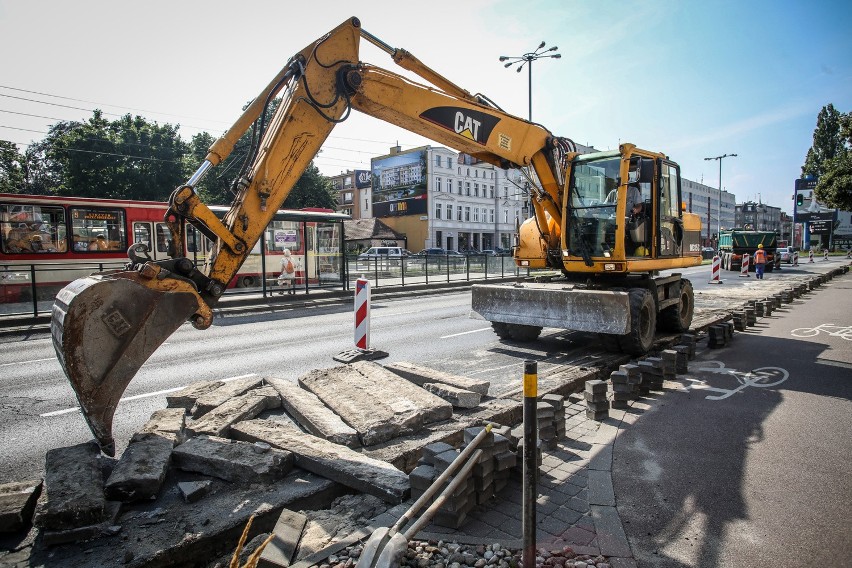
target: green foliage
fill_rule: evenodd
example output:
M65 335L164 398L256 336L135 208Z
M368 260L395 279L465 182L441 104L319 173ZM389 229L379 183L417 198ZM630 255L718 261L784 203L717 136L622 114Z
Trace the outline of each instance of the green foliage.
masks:
M829 207L842 209L847 211L852 210L852 148L852 113L841 114L830 104L820 110L817 120L817 124L813 137L813 145L809 150L802 171L803 175L812 175L819 178L814 192L817 200Z
M321 175L317 167L311 162L294 186L284 203L283 208L292 209L300 209L310 207L319 208L336 209L337 200L330 180Z
M824 174L820 177L815 190L817 200L832 207L847 211L852 211L852 153L848 152L824 162Z
M11 193L23 193L24 188L25 170L25 158L18 151L16 144L6 141L0 140L0 192Z
M813 145L808 151L805 162L802 168L802 174L818 177L824 173L824 163L845 151L844 141L840 133L841 114L830 104L821 109L818 115L816 127L813 136Z

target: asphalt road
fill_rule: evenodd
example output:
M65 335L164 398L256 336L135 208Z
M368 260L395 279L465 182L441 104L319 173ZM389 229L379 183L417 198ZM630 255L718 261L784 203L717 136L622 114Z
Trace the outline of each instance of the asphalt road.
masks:
M852 317L852 279L848 276L835 280L742 333L725 349L709 350L704 342L679 391L666 393L619 436L615 446L613 476L619 512L639 566L663 567L770 566L848 566L852 553L848 516L852 506Z

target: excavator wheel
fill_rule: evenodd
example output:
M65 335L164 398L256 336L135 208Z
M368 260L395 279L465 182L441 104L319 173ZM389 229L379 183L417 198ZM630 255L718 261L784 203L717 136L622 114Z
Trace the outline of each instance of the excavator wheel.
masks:
M536 326L517 324L510 324L510 330L513 340L521 342L527 342L536 340L539 336L542 330L542 327Z
M626 334L619 337L619 343L622 351L632 355L642 355L648 352L653 345L656 327L656 309L653 297L649 291L643 288L633 288L629 292L631 323L631 330Z
M600 343L604 348L607 352L617 353L621 351L619 340L619 336L611 334L607 334L599 333L598 336Z
M662 331L666 331L676 333L682 333L688 331L693 317L694 303L694 296L692 284L689 280L682 279L680 289L680 300L678 304L661 310L658 316L658 328Z
M491 325L494 332L499 338L507 340L511 339L510 324L505 323L501 322L492 322Z

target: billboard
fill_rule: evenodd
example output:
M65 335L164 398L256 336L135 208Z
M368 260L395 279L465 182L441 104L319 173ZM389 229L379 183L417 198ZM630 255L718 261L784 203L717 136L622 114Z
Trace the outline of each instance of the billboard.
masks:
M795 186L794 212L796 222L807 222L834 218L835 209L827 207L815 200L814 191L818 181L817 178L796 179Z
M371 186L371 176L370 171L366 170L354 170L354 175L355 179L354 183L356 189L362 189L367 188Z
M374 217L383 217L427 214L427 155L425 149L372 160L372 209Z

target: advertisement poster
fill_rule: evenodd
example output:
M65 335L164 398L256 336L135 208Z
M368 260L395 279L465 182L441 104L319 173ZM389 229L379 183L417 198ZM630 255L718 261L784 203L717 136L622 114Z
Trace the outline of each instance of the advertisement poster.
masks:
M426 150L390 156L372 161L372 208L375 217L383 217L427 214L427 163Z

